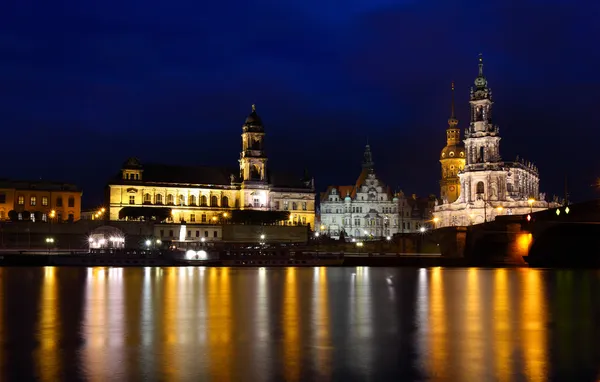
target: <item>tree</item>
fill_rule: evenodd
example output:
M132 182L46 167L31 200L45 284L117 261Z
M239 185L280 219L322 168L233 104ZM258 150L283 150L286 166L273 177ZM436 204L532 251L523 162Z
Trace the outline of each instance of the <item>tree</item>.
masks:
M230 221L233 223L252 224L273 224L278 222L285 221L289 220L290 212L288 211L271 211L249 210L232 210L231 213L231 217Z
M8 216L10 220L14 222L18 221L18 214L15 210L11 210L8 212Z
M163 207L123 207L119 212L119 219L123 219L127 218L132 219L154 220L163 221L167 219L167 218L171 216L171 208Z
M23 212L22 210L21 217L22 215L22 220L27 221L29 221L31 217L31 213L28 211L24 210Z

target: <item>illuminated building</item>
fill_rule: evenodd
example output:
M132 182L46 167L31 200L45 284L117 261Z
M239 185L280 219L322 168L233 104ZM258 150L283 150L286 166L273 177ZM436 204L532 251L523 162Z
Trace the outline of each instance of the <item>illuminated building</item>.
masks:
M442 204L436 206L434 214L437 222L436 227L453 226L462 226L481 223L492 220L498 215L509 214L524 214L544 210L555 206L555 202L549 203L545 201L545 194L539 194L539 175L537 167L531 163L517 158L516 162L506 162L501 159L499 147L500 140L499 129L492 121L492 92L483 73L483 61L480 55L479 62L479 73L475 80L475 87L470 94L470 108L471 122L465 133L464 147L465 165L463 170L457 173L460 183L458 199L451 203L448 193L442 200ZM455 137L456 130L448 128L454 132L451 136ZM455 123L452 117L450 127ZM444 161L441 166L444 170Z
M441 199L451 203L457 200L460 194L460 181L458 173L464 169L466 161L464 144L460 141L460 129L458 126L458 121L455 117L454 108L454 83L452 83L452 92L451 115L448 121L448 126L446 133L447 144L443 149L440 156L440 160L442 171L442 177L440 183L440 193Z
M29 214L29 220L36 221L75 221L80 220L82 191L76 185L56 182L42 181L24 181L0 180L0 220L5 220L10 219L9 212L14 211L16 220L25 220Z
M274 172L268 169L264 143L265 132L262 121L253 104L251 114L247 117L242 128L242 148L239 160L239 168L229 168L205 166L176 166L160 164L144 164L136 158L130 158L124 163L118 176L108 184L109 200L108 204L110 220L119 220L119 210L125 207L168 207L172 209L172 216L168 221L175 222L199 223L213 224L227 218L228 211L239 209L290 211L290 224L314 225L314 207L315 201L314 182L312 178Z

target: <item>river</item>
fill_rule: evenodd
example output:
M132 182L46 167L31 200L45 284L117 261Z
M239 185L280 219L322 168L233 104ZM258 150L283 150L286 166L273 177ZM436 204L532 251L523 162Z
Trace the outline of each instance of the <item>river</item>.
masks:
M0 268L0 381L65 381L76 380L101 381L331 381L594 381L600 379L600 270L564 270L448 268L211 268L195 267L165 268Z

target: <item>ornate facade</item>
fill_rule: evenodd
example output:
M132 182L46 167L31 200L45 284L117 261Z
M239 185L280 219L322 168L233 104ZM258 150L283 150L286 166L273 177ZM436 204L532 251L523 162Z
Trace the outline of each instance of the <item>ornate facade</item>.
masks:
M338 238L341 232L345 232L346 237L362 238L373 237L387 237L399 232L398 198L394 197L390 189L376 176L370 146L367 145L364 153L362 170L355 184L347 186L329 186L326 192L321 195L320 230L327 233L334 238Z
M118 220L120 210L124 207L134 206L141 207L170 207L172 211L172 221L202 224L213 224L227 218L227 212L233 209L246 209L290 211L290 224L314 224L315 199L314 180L305 176L298 176L270 171L267 167L267 156L264 149L264 126L253 105L252 110L242 127L242 149L240 155L238 168L175 166L156 164L142 164L137 158L131 158L125 162L118 176L108 184L108 203L110 220Z
M537 167L531 163L517 158L516 162L506 162L501 159L499 147L500 140L499 129L492 121L492 92L483 73L483 61L480 55L479 62L479 73L475 80L475 89L471 88L470 99L470 124L465 133L464 148L466 163L463 171L459 171L460 191L459 198L452 203L448 194L442 196L442 204L435 207L435 215L437 227L452 226L461 226L481 223L492 220L498 215L507 214L525 214L546 209L554 205L545 201L545 195L539 193L539 175Z
M457 200L460 194L460 180L458 175L460 171L463 171L466 163L464 146L460 138L460 130L458 127L458 121L455 117L454 108L454 83L452 83L452 89L451 115L448 121L448 127L446 131L446 139L447 143L440 155L440 160L442 172L442 176L440 182L440 195L442 199L452 203Z

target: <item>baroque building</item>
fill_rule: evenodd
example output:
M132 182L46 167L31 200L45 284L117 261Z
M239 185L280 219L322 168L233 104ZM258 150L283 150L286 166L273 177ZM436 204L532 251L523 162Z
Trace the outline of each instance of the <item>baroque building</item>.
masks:
M452 194L442 193L442 204L436 206L434 214L437 227L452 226L462 226L481 223L492 220L498 215L509 214L526 214L554 207L555 202L549 203L545 201L545 194L539 193L539 173L537 167L530 162L518 158L513 162L504 162L500 155L500 139L499 128L493 123L492 116L493 103L491 90L483 73L483 59L479 56L479 73L470 92L470 123L465 132L464 153L466 160L463 170L458 172L460 194L456 200L451 201ZM444 162L442 162L442 185L447 178L448 173L444 173Z
M466 163L465 153L465 149L460 136L460 130L458 126L458 121L455 117L454 89L454 83L452 83L451 92L452 90L451 115L448 121L448 126L446 130L446 145L442 150L440 157L442 176L440 182L440 195L442 199L452 203L457 200L460 194L460 180L458 175L460 171L463 171Z
M80 219L82 191L75 185L56 182L44 181L30 181L0 180L0 220L5 220L11 218L9 215L10 211L14 211L16 220L48 221L59 222L68 221L72 222ZM29 218L25 219L26 214Z
M398 198L394 197L391 191L376 175L370 147L367 143L363 157L362 170L355 184L343 186L329 186L326 192L321 194L320 203L320 230L334 238L339 238L340 233L344 231L346 237L360 238L383 237L394 235L399 230Z
M107 188L109 216L110 220L119 220L119 213L123 207L171 207L172 214L171 222L183 222L195 224L213 224L227 219L228 211L235 209L244 209L290 211L290 221L286 224L314 226L315 197L314 180L306 175L302 176L271 171L267 166L267 157L264 144L265 132L262 121L254 104L242 127L242 148L238 162L239 168L203 166L177 166L161 164L144 164L136 158L130 158L123 165L118 175L110 181Z

